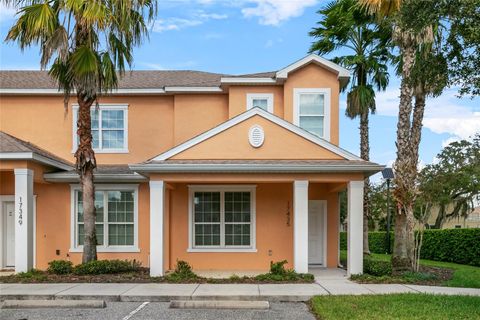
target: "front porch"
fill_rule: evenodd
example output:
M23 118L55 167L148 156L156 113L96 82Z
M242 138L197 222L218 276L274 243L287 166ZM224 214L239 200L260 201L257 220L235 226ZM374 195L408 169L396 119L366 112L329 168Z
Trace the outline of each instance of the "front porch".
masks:
M166 271L174 269L177 260L187 261L199 275L211 276L250 275L268 272L271 262L288 260L286 267L301 273L312 271L321 275L332 274L331 270L339 265L339 209L338 192L347 187L349 196L348 217L350 229L348 274L361 273L363 269L362 240L362 220L363 181L345 181L346 177L341 174L329 175L314 174L306 175L251 175L239 174L227 176L213 173L208 175L185 174L180 175L150 174L150 275L163 275Z

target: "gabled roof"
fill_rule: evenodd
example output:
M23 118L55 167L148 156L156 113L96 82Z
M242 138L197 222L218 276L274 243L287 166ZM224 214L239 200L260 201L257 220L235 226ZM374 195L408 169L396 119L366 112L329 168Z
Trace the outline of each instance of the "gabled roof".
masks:
M348 80L349 72L340 66L315 54L311 54L278 71L274 71L236 75L232 75L190 70L139 70L127 71L124 76L120 78L118 88L111 93L118 94L164 94L180 92L224 92L224 85L233 84L280 84L287 78L288 74L310 63L315 63L337 74L340 81ZM40 94L57 95L61 94L55 81L49 76L47 71L19 70L1 70L0 75L0 94Z
M73 165L67 161L27 141L22 140L0 130L0 160L32 160L54 167L64 170L73 170Z
M285 129L313 143L338 155L348 160L363 160L357 156L311 133L260 108L253 108L193 138L147 161L147 163L154 161L164 161L218 134L244 121L257 115L272 122Z

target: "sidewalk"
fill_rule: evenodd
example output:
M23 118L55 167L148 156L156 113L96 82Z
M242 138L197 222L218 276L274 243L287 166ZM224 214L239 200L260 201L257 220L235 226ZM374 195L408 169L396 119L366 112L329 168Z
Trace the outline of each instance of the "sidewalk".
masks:
M306 301L316 295L351 295L372 294L421 293L455 295L469 295L480 296L480 289L393 284L360 284L344 279L321 279L312 284L180 284L159 284L155 283L139 284L94 283L68 284L0 284L0 301L8 299L101 299L107 301L120 301L129 302L152 301L191 300L265 300L273 302L278 301Z

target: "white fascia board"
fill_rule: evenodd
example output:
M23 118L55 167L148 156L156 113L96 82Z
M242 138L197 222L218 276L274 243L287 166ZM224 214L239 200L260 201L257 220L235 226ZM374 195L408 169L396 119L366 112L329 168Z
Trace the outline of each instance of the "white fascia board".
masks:
M155 161L163 161L208 139L243 121L256 115L258 115L304 138L318 145L343 157L348 160L362 160L361 158L345 150L334 145L323 139L318 137L299 127L259 108L252 108L245 112L187 141L151 159Z
M147 178L137 173L133 173L129 174L94 174L95 181L98 182L140 182L147 181ZM45 181L52 182L79 182L79 175L75 173L47 173L43 175Z
M31 94L36 95L63 95L63 91L56 89L34 89L36 88L28 89L10 89L0 88L0 94L25 95ZM141 88L137 89L121 89L113 90L110 92L102 93L106 95L113 94L164 94L165 90L162 88ZM75 91L71 91L71 95L75 94Z
M289 73L309 63L314 62L318 63L326 68L335 72L338 74L338 78L350 78L350 72L346 69L335 63L319 56L315 54L311 54L299 60L280 70L276 73L276 77L280 79L286 79Z
M353 165L305 165L267 164L167 164L150 163L152 164L141 164L129 165L131 170L141 172L184 172L232 172L255 173L263 172L274 173L301 173L344 172L379 172L385 167L381 165L363 165L359 164Z
M69 170L73 169L73 167L58 161L43 156L33 152L15 152L11 153L7 152L5 153L0 153L0 160L32 160L64 170Z
M176 86L174 87L165 87L165 92L213 92L223 92L223 90L221 88L217 87L182 87Z
M278 82L274 79L270 78L259 78L251 77L253 78L235 77L222 77L221 79L221 83L224 84L249 84L253 83L260 84L275 84Z

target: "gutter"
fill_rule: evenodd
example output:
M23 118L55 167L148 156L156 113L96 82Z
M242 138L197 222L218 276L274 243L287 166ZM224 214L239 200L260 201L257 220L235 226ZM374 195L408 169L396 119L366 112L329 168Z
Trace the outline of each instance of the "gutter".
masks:
M147 178L137 173L121 174L94 174L94 178L95 182L145 182L149 180ZM45 173L43 176L45 181L50 182L79 182L79 178L78 174L74 173Z

